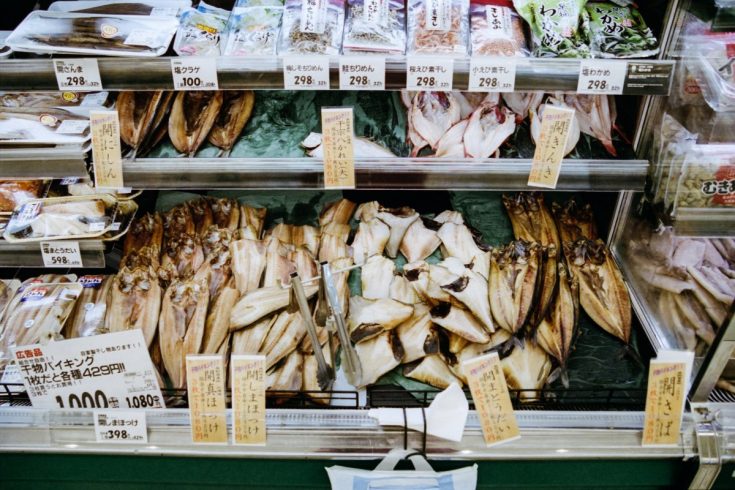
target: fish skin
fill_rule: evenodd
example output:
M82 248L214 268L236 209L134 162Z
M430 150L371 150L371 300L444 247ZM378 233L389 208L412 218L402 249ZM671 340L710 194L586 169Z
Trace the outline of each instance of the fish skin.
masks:
M355 343L363 342L382 333L393 329L410 318L414 311L414 307L389 299L368 300L360 296L352 296L349 301L349 315L347 319L347 324L351 339Z
M375 383L381 376L390 371L399 365L404 356L404 350L396 331L387 331L371 339L356 344L355 349L362 367L362 377L359 388Z
M296 350L299 345L307 333L305 324L300 312L290 313L286 312L282 312L278 317L272 326L261 347L260 352L266 356L266 369L269 370L281 360Z
M210 143L228 152L234 145L251 116L255 99L254 92L250 90L243 91L224 91L223 96L222 105L207 137Z
M527 321L533 302L539 264L539 244L530 244L522 240L512 242L505 248L494 251L491 259L489 289L489 298L492 315L498 325L503 329L513 334L519 331Z
M390 288L396 269L395 262L380 255L376 255L369 258L363 266L361 270L361 274L362 296L367 299L373 299L390 298Z
M383 208L378 214L377 218L384 222L390 228L390 236L385 248L385 253L391 258L397 258L400 245L409 227L414 222L419 219L419 215L414 209L407 207L393 209Z
M116 332L141 328L148 348L156 335L163 291L160 287L156 270L150 268L142 269L122 269L114 278L110 295L110 301L105 320L106 329L110 332Z
M262 234L267 212L267 208L258 208L249 206L245 204L240 204L240 222L241 238L246 239L259 240L262 238Z
M539 275L537 282L536 306L532 310L528 323L529 331L529 335L533 336L533 332L545 316L549 308L556 293L557 281L559 275L558 266L558 252L555 245L551 244L546 247L542 247L539 271Z
M238 228L240 220L240 208L238 202L233 199L208 197L213 218L213 223L219 228L224 228L229 230L234 233Z
M168 133L168 119L175 96L175 91L164 91L160 101L156 106L154 116L147 131L137 149L131 157L141 157L146 155L158 145Z
M456 383L462 386L463 382L454 374L438 354L432 354L424 357L418 362L404 366L403 372L404 376L433 386L443 390L449 387L452 383Z
M506 140L515 133L516 123L516 116L508 109L492 103L483 102L470 116L463 138L465 155L472 158L488 158L495 153Z
M264 317L289 305L289 294L290 288L282 288L279 286L261 288L244 294L238 301L232 311L230 318L230 330L234 331L252 324ZM304 286L307 297L315 296L318 287L311 283Z
M378 218L373 218L368 221L361 221L358 225L358 229L352 242L352 246L355 262L358 264L364 264L367 259L375 255L381 255L385 249L390 237L390 227Z
M259 353L260 349L272 326L279 315L274 315L264 318L245 328L232 332L232 354L250 354L254 355Z
M409 226L401 242L399 249L408 262L414 262L420 260L424 260L431 255L442 243L438 235L437 231L427 228L422 219L418 219Z
M241 295L245 294L256 289L260 286L261 280L266 267L267 251L265 244L259 240L243 239L231 242L229 248L232 264L232 268L236 283L237 288Z
M156 108L161 103L164 93L161 91L124 91L119 93L116 102L116 108L118 112L120 124L120 136L123 142L135 150L142 144L143 140L150 130L156 113Z
M491 339L488 331L477 318L468 311L448 303L442 303L430 309L431 318L434 323L455 335L463 338L472 343L486 343Z
M323 209L319 217L319 224L322 228L326 226L330 223L335 223L344 225L349 224L357 206L355 203L346 199L340 199L340 200L329 203Z
M192 158L208 135L214 124L223 102L223 96L221 91L181 91L176 95L169 118L168 132L173 146L180 152Z
M209 310L206 319L204 334L203 346L201 352L207 354L213 354L218 352L229 337L229 324L231 311L239 298L239 293L235 285L234 279L232 277L210 301Z
M163 220L159 213L148 213L137 219L132 223L128 232L126 235L123 247L123 256L128 255L130 252L142 249L146 247L152 247L152 249L157 251L156 258L160 256L163 240Z

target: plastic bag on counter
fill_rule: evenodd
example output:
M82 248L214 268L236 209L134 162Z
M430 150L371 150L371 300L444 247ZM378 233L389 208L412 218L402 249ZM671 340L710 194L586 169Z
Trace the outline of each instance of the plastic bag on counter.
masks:
M520 15L528 23L532 35L533 53L535 57L554 57L587 58L591 56L589 44L589 18L584 8L588 0L513 0L513 4Z
M197 9L188 9L180 16L180 24L176 33L176 38L174 44L174 51L181 56L220 56L220 39L225 35L229 15L228 11L201 3Z
M472 55L501 56L530 56L524 30L523 21L514 9L511 0L473 0L470 9L471 49Z
M280 32L283 13L283 4L278 0L239 0L229 18L224 46L222 50L224 56L271 56L276 54L278 37Z
M469 37L469 0L409 0L408 33L408 46L407 50L409 54L445 54L463 56L468 55Z
M338 55L341 49L345 12L343 3L338 0L319 0L317 8L313 9L313 14L308 15L302 11L302 0L286 0L283 21L278 50L279 54L305 54Z
M406 38L405 27L405 11L403 2L394 0L348 0L343 49L343 53L378 53L392 55L401 55L405 53Z
M10 108L0 107L0 145L40 145L69 144L80 145L90 140L91 136L88 117L70 110L57 108Z
M605 58L644 58L654 56L659 53L659 45L657 40L637 9L633 7L624 7L608 2L594 2L590 1L585 8L589 16L591 47L593 56Z
M105 107L110 105L109 92L74 92L70 91L60 92L56 92L0 92L0 107L19 108L60 107L86 106Z
M118 211L118 203L112 196L99 194L95 196L75 197L65 197L31 200L16 208L7 225L3 237L10 242L20 242L39 241L49 239L91 238L98 237L111 230Z
M727 38L719 39L690 39L692 42L684 57L686 67L694 77L708 105L714 110L719 112L735 110L735 57L732 53L732 43L727 41Z
M34 11L25 18L5 42L16 51L40 53L61 53L97 55L154 57L163 55L168 49L178 24L175 18L114 15L97 15L56 12Z
M677 184L674 215L679 208L735 207L735 144L709 144L707 145L695 145L687 152Z
M15 208L30 200L44 197L50 185L50 181L36 180L0 180L0 213L12 213Z
M112 15L177 16L185 9L191 6L190 0L77 0L75 1L58 1L54 2L49 6L48 11L59 12L68 12Z
M64 328L63 335L64 339L83 337L108 333L105 320L111 287L115 276L111 275L106 276L100 275L87 275L79 278L77 282L82 285L83 289L73 311Z

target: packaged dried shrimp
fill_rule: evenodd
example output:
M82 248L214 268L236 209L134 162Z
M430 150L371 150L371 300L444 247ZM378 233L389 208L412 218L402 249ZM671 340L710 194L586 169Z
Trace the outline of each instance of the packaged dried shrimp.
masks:
M409 5L408 40L408 54L422 53L431 54L447 54L463 56L468 54L469 34L469 0L411 0Z
M471 49L472 55L499 56L530 56L525 36L523 21L514 9L511 0L473 0L470 9Z

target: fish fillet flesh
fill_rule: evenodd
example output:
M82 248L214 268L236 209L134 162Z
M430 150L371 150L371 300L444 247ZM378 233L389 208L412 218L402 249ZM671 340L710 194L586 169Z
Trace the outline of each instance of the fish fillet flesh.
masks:
M127 330L138 329L142 330L148 348L156 335L163 292L159 284L156 270L149 269L123 269L115 276L110 293L110 301L105 320L106 329L110 332L117 332Z
M390 288L396 269L394 262L391 260L379 255L375 255L367 260L361 270L361 274L362 296L367 299L373 299L390 298Z
M265 245L261 240L243 239L231 242L229 247L232 264L232 269L238 291L243 295L258 288L265 270L267 253Z
M230 330L236 330L252 324L266 316L289 305L289 296L290 288L283 288L279 286L272 286L274 287L262 288L246 293L241 297L232 310L230 320ZM310 283L304 286L305 291L308 297L315 295L318 289L318 285Z
M399 250L400 245L410 225L419 219L419 214L413 209L406 207L395 209L389 209L385 208L380 211L377 218L384 222L390 228L390 236L385 248L385 253L391 258L396 258Z
M368 221L361 221L358 225L358 229L353 240L352 245L354 259L357 264L364 264L367 259L375 255L381 255L389 241L390 235L390 227L380 220L375 217Z
M434 354L425 357L419 361L405 366L403 370L404 376L433 386L442 390L448 388L452 383L456 383L461 386L463 383L449 368L440 355Z
M432 255L437 248L442 244L441 240L438 236L436 229L427 228L423 219L418 219L409 226L401 242L399 250L406 258L408 262L414 262L419 260L423 260Z
M370 300L359 296L354 296L350 298L347 323L352 341L356 343L365 341L382 333L393 329L410 318L414 311L414 307L389 299Z
M370 339L355 345L355 349L360 360L362 371L362 377L360 386L355 388L362 387L373 384L383 375L387 373L399 365L404 356L404 350L396 331L389 331Z

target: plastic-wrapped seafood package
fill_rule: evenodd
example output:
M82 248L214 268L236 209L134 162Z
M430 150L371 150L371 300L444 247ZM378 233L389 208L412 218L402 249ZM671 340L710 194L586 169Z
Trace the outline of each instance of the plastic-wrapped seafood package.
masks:
M691 147L697 140L697 135L689 132L671 114L664 114L659 131L654 132L655 143L651 160L653 164L650 168L652 184L650 193L654 203L662 202L666 198L668 186L674 188L685 156Z
M343 49L343 53L382 53L400 55L405 53L406 36L405 31L405 15L404 4L395 0L382 0L378 2L367 2L363 0L348 0Z
M472 55L503 56L530 56L525 35L523 21L515 10L510 0L473 0L470 9L470 34Z
M674 214L679 207L695 208L718 207L730 207L735 206L735 144L708 144L706 145L693 145L690 151L686 153L676 191L676 199L674 205Z
M199 7L186 10L180 17L180 24L176 33L176 39L174 43L174 51L181 56L220 56L220 42L225 34L227 27L229 12L225 10L210 6L204 3L200 3Z
M286 0L282 28L278 48L279 54L309 54L338 55L341 49L345 15L343 3L337 0L321 0L313 15L307 15L302 10L302 0Z
M58 1L54 2L49 6L48 11L63 12L69 12L93 14L98 14L160 16L176 16L191 5L191 1L185 0L78 0L74 1Z
M584 7L588 0L512 0L518 13L528 23L532 35L533 49L533 55L537 57L554 57L587 58L591 56L590 48L588 44L589 28L589 17Z
M18 180L4 180L0 182L0 213L12 213L17 206L21 205L30 200L41 198L48 189L48 184L41 180L20 181Z
M63 53L120 56L133 56L154 57L163 55L167 50L176 31L177 23L175 18L114 15L98 15L74 13L34 11L17 27L7 40L7 44L15 51L41 53Z
M639 12L635 7L624 7L608 2L590 1L585 8L590 18L590 36L592 53L595 57L610 58L643 58L658 55L659 49L657 40Z
M714 39L710 38L705 40L698 38L691 39L690 47L685 53L685 65L695 78L697 85L701 88L701 92L708 105L717 112L732 111L735 107L735 72L732 68L732 56L731 49L732 43L735 39L732 35L721 39Z
M107 106L110 100L108 92L78 92L67 91L63 92L0 92L0 107L13 108L63 107L100 107Z
M277 50L277 42L281 27L283 12L283 3L279 0L239 0L229 18L227 29L227 35L222 52L224 56L246 56L275 55Z
M34 108L16 107L10 108L0 107L0 145L48 145L59 144L82 145L91 139L88 116L65 109L57 108Z
M63 335L65 339L83 337L108 333L105 320L111 288L115 276L90 275L80 277L77 281L83 288L76 305L64 329Z
M4 238L9 241L37 241L50 238L88 238L101 236L110 230L114 222L118 209L118 203L109 194L85 197L66 197L32 200L27 202L15 210L4 232Z
M407 50L409 54L447 54L463 56L468 54L469 37L469 0L411 0L409 4L408 31L408 46Z

